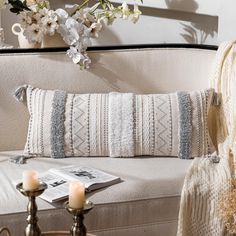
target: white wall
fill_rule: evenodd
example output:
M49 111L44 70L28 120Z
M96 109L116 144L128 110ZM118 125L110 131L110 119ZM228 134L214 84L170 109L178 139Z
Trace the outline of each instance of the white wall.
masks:
M236 1L234 0L230 0L224 1L222 0L221 6L218 13L220 21L219 22L219 28L218 41L220 42L225 40L229 40L236 39L236 15L235 11L236 7Z
M107 27L101 34L101 36L93 43L97 45L127 44L150 43L192 43L217 44L224 40L236 38L236 30L234 30L236 23L236 13L235 15L236 4L236 0L228 0L226 1L220 0L144 0L144 4L140 8L143 13L138 23L134 25L130 22L126 22L120 19L111 26ZM17 16L4 9L2 12L2 24L5 30L6 41L11 44L18 46L17 37L11 33L11 25L17 22ZM52 0L55 7L62 6L65 2L68 3L69 1L63 0ZM119 0L113 0L113 2L122 2ZM133 0L127 0L127 2L133 2ZM71 3L72 1L77 2L77 0L70 0Z

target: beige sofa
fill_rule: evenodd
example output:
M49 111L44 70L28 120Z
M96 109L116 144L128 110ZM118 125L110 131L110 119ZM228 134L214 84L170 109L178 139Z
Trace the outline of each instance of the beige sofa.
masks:
M154 158L149 157L139 158L69 158L57 160L49 158L37 158L29 160L26 165L17 165L9 162L8 158L21 154L25 144L28 121L28 113L25 104L17 102L12 95L14 91L19 85L28 84L45 89L61 89L69 92L84 93L117 91L143 93L164 93L179 90L193 90L207 88L210 70L216 51L207 49L178 47L166 48L157 48L146 48L111 50L96 50L89 53L93 62L91 68L87 71L82 71L68 59L64 52L36 52L12 53L4 52L0 54L0 177L1 181L0 188L0 226L6 225L10 228L13 236L23 235L23 231L26 224L26 208L27 200L17 192L11 182L14 179L20 178L23 170L28 169L36 169L41 172L53 167L58 167L71 164L79 164L87 166L91 166L121 177L123 182L95 192L88 194L87 198L94 202L96 206L86 217L86 224L90 232L100 236L172 236L176 234L179 203L184 177L192 160L181 160L177 158L158 157ZM52 230L68 230L72 220L61 204L52 205L38 198L39 214L39 223L43 231Z

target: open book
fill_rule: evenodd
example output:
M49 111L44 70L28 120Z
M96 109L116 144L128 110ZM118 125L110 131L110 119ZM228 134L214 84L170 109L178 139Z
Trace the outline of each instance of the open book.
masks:
M67 167L49 169L48 171L39 174L39 180L46 183L48 185L48 189L39 197L49 202L55 202L67 198L69 193L69 182L78 180L83 183L84 183L86 191L89 192L95 190L115 184L121 182L121 179L118 177L90 167L76 166L65 166Z

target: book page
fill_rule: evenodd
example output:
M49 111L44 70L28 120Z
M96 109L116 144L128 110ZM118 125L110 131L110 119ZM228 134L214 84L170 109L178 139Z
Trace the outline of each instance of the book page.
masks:
M69 183L66 179L52 173L48 171L49 172L41 173L39 176L39 180L47 184L48 187L40 197L41 198L47 201L52 202L57 201L63 199L67 197L69 193Z
M85 188L89 189L90 186L96 184L99 188L99 184L103 184L100 187L102 187L107 186L102 183L107 183L107 185L109 185L113 183L113 181L119 180L120 178L116 176L111 175L102 171L90 167L76 166L66 166L68 167L64 167L57 169L50 169L50 172L63 177L69 180L73 181L78 180L85 184Z

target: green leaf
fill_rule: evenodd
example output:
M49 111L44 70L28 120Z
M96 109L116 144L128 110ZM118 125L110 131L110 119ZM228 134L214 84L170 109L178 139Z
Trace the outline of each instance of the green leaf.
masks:
M10 11L13 13L19 14L19 10L15 8L10 8Z
M19 14L21 11L25 10L29 11L31 10L27 7L26 2L26 1L21 2L20 0L9 0L9 4L12 6L11 11L11 12Z

